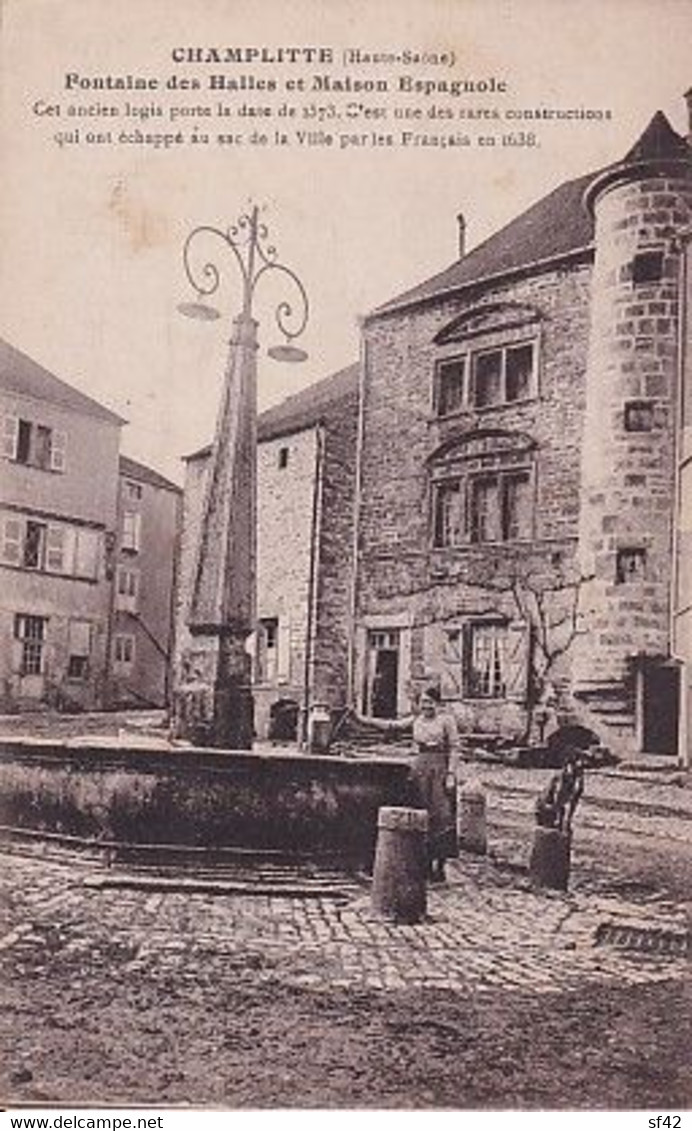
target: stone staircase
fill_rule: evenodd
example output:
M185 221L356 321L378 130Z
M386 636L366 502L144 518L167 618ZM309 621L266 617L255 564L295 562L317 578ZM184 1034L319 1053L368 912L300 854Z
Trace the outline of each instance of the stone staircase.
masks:
M601 742L620 757L631 757L634 752L635 734L635 707L633 697L621 682L583 681L572 689L571 710L578 722L598 734Z

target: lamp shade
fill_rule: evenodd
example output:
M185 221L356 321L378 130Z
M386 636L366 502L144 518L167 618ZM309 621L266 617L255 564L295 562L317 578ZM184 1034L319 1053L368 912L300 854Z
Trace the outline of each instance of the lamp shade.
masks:
M200 302L180 303L177 308L180 313L187 317L198 320L207 321L215 320L220 318L220 312L215 308L207 304Z
M279 345L269 348L267 352L269 357L276 361L296 363L307 360L308 354L303 350L298 347L288 344L283 345Z

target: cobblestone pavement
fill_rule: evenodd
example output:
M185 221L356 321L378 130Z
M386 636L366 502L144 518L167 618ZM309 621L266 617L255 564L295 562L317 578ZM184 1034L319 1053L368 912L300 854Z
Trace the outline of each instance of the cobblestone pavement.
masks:
M367 885L346 878L327 895L317 876L314 895L266 894L252 894L251 890L206 892L184 880L163 890L156 877L138 878L138 888L109 887L124 880L123 873L83 861L58 863L6 852L1 855L0 902L3 920L0 957L19 977L29 969L49 974L52 963L68 961L72 967L117 964L121 976L130 971L145 972L148 978L194 982L203 966L207 977L249 964L258 977L313 989L351 988L393 989L431 987L454 990L528 990L543 993L576 989L586 983L637 984L685 976L684 938L687 927L685 906L660 899L637 903L580 892L567 894L532 890L525 878L509 874L490 860L464 859L450 866L450 883L429 893L427 922L413 926L392 925L372 916ZM599 941L606 924L644 931L651 940L667 934L674 952L631 950Z

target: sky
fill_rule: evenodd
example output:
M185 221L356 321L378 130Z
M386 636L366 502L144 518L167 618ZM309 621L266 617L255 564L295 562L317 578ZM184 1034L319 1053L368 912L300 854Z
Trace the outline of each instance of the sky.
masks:
M310 298L310 322L301 342L310 358L303 366L280 365L265 356L280 337L273 331L272 306L287 294L259 286L254 309L260 325L259 404L264 408L358 358L360 317L388 299L449 265L456 257L458 211L467 217L467 248L473 247L559 183L623 156L659 108L680 133L688 130L683 94L692 84L689 50L692 10L688 0L466 0L298 0L291 5L265 0L2 0L1 54L3 175L0 196L2 334L14 346L127 419L122 451L181 481L181 457L209 440L212 432L232 321L240 302L239 277L222 248L217 263L227 267L217 299L224 318L208 323L184 320L176 306L192 298L181 262L184 239L200 223L227 228L252 201L260 205L281 261L298 273ZM178 46L328 45L340 63L328 73L366 78L385 74L393 85L403 73L437 81L465 77L506 82L503 95L364 97L355 101L390 114L384 127L398 137L405 124L390 120L394 105L422 108L427 118L412 127L423 132L469 132L472 146L375 148L367 145L262 147L190 144L165 149L83 142L87 128L105 133L111 123L102 118L67 120L67 106L115 102L122 112L127 95L65 90L66 74L88 79L108 74L207 79L209 71L286 79L326 69L308 65L176 65L170 53ZM609 111L609 116L540 124L538 147L477 144L478 122L430 123L427 116L433 103L443 107L553 107ZM346 48L454 54L454 65L341 66L341 51ZM134 94L136 106L240 105L240 96L212 98L206 89L198 93ZM325 94L286 97L300 112L312 102L346 104ZM336 131L367 137L382 122L361 119ZM173 131L173 124L135 119L118 125ZM276 109L284 97L254 95L247 101ZM307 121L296 128L333 131L333 123ZM253 126L235 117L228 130ZM82 129L80 144L69 143L75 127ZM59 116L35 110L59 105Z

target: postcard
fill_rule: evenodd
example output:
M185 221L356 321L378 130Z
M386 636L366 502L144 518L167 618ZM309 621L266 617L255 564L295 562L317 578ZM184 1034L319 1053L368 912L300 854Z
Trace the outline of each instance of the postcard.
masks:
M315 1109L652 1112L671 1119L689 1104L689 752L692 730L690 375L692 184L691 6L681 0L255 0L2 0L0 460L0 781L4 902L0 991L6 1025L1 1094L7 1107L164 1109L162 1126L192 1110Z

